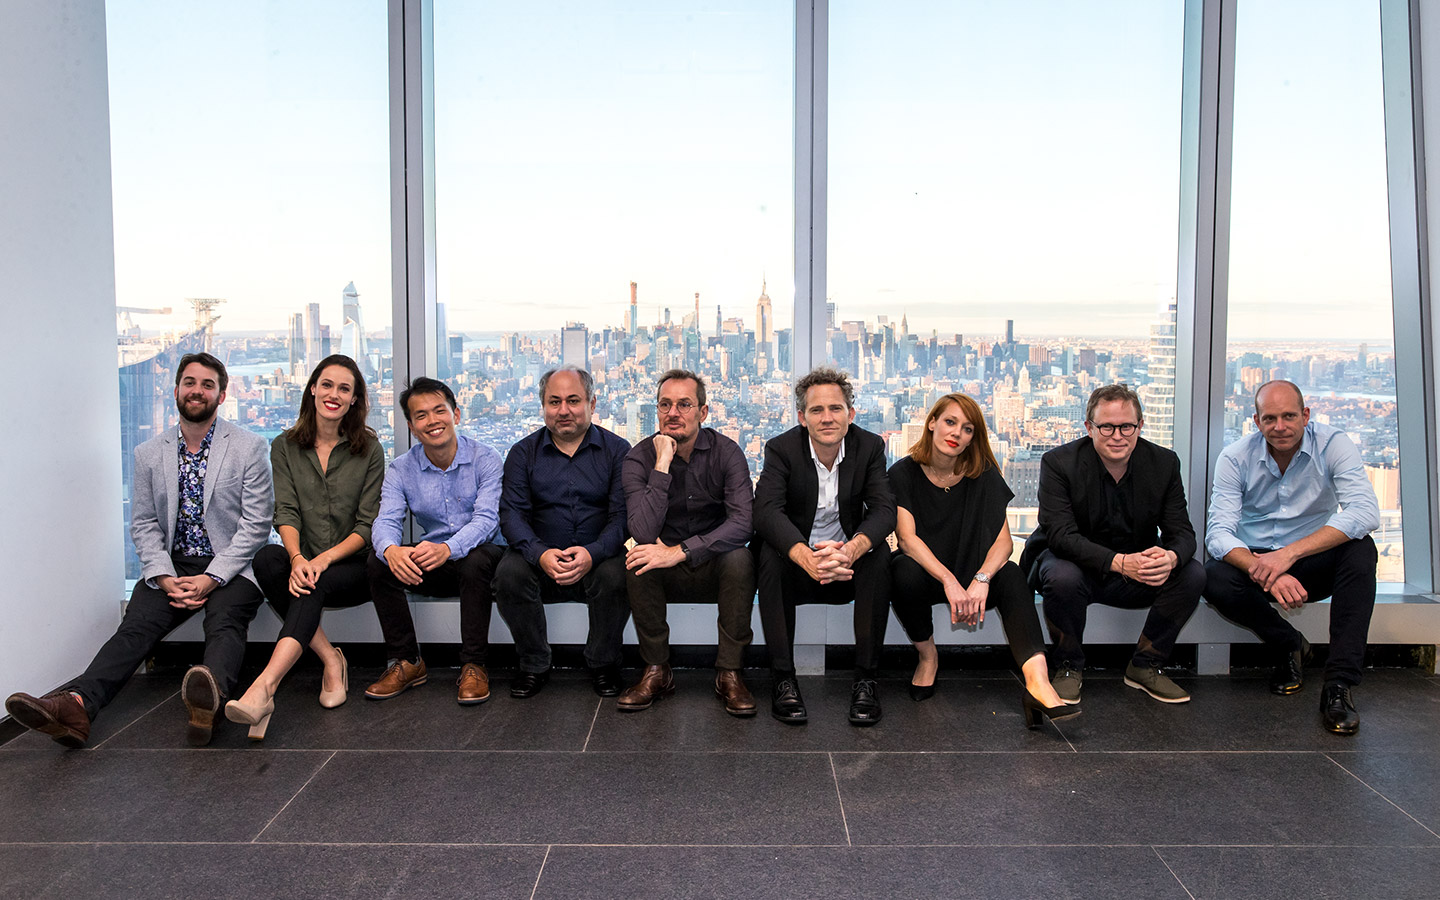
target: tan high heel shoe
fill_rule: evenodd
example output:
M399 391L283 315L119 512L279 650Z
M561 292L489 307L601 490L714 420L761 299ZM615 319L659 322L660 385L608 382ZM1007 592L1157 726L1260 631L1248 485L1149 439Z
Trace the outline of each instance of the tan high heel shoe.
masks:
M256 707L247 705L235 700L228 701L225 707L225 716L230 721L251 726L248 735L251 740L263 740L274 709L274 702L273 697L262 707Z
M336 691L328 691L324 689L324 681L322 673L322 685L319 697L319 702L321 706L328 709L337 707L344 704L348 698L348 665L343 653L339 647L335 647L335 651L340 658L340 662L342 669L342 687Z

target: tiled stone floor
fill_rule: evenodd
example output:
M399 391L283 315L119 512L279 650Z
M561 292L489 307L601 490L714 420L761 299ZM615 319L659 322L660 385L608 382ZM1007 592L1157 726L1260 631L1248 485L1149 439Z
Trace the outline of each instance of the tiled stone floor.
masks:
M1159 705L1106 673L1088 673L1083 716L1032 732L1022 727L1018 682L1005 671L943 674L936 697L917 705L905 696L903 676L882 681L885 721L867 730L846 724L849 680L843 674L801 679L812 721L798 728L768 718L733 719L713 700L707 671L680 671L678 695L645 712L625 715L592 694L583 672L559 672L541 695L521 702L508 697L508 672L496 672L494 698L479 708L455 705L446 670L433 671L430 684L384 703L368 702L361 693L379 669L355 667L351 702L333 711L317 705L318 669L302 667L284 684L266 741L251 744L240 726L223 725L207 750L185 748L178 671L138 676L96 723L89 749L70 751L27 733L0 747L0 897L803 898L947 897L1008 898L1429 898L1440 886L1440 680L1412 670L1372 670L1356 694L1363 728L1353 739L1329 735L1318 726L1318 670L1301 695L1270 696L1262 672L1178 679L1195 693L1190 705ZM761 701L768 701L769 677L755 669L746 674Z

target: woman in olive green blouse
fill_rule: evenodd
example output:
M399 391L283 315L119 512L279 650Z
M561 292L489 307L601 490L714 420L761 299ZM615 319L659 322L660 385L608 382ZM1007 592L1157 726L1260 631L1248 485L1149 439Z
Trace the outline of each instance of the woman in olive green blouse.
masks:
M225 714L232 721L251 725L250 738L263 739L274 707L273 697L281 681L309 645L324 663L320 704L330 709L343 704L348 696L348 671L343 653L329 642L319 624L324 607L353 607L371 600L364 555L370 544L371 527L379 507L385 462L382 446L366 422L369 407L364 377L351 357L335 354L322 360L307 382L296 424L273 440L271 451L275 496L274 523L284 545L264 546L252 564L257 581L284 624L269 664L239 700L227 702Z

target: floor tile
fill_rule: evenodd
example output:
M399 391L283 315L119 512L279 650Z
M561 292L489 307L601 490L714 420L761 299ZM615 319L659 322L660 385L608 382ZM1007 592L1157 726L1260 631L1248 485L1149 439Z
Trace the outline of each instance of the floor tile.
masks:
M754 719L737 719L725 713L713 693L713 676L704 672L677 672L677 693L642 712L618 713L613 700L604 702L587 746L588 751L617 749L771 751L905 751L1000 749L1013 751L1071 749L1052 725L1030 732L1024 727L1020 707L1020 684L1014 677L946 677L939 679L935 696L919 704L909 698L904 680L881 679L878 692L884 713L881 723L863 728L848 724L852 679L850 675L800 676L799 681L809 718L805 725L788 725L769 716L771 684L769 673L754 670L745 674L760 711Z
M1293 900L1300 897L1316 900L1351 900L1369 897L1390 900L1431 900L1440 881L1440 850L1433 848L1174 848L1164 847L1157 850L1196 900Z
M1440 835L1440 747L1434 751L1425 753L1332 753L1327 755L1345 769L1434 832Z
M23 841L247 841L255 837L331 756L328 752L239 752L219 750L131 751L115 750L69 751L56 747L6 753L0 763L0 790L5 814L0 819L0 843Z
M263 840L375 841L457 843L722 843L844 843L844 831L829 757L822 754L649 753L472 753L340 752L264 835Z
M327 710L318 704L320 671L299 672L282 683L263 746L272 749L582 750L599 705L585 673L558 673L550 685L537 696L521 701L508 696L510 672L501 672L493 684L490 701L474 706L460 706L455 700L456 669L432 669L428 683L385 701L366 700L363 690L381 675L380 668L353 667L350 676L350 698L343 706ZM179 695L116 737L107 747L142 748L170 748L183 743L185 714ZM247 727L223 722L216 728L214 747L241 749L250 746Z
M1322 681L1319 670L1307 671L1307 683L1301 693L1283 698L1268 692L1268 675L1252 671L1231 676L1175 677L1176 682L1191 692L1193 700L1184 704L1163 704L1124 684L1120 677L1087 677L1083 693L1085 715L1059 724L1059 730L1080 752L1102 750L1420 750L1435 746L1434 723L1440 719L1440 691L1402 670L1368 672L1353 694L1363 722L1359 735L1341 738L1322 729L1318 706Z
M1440 844L1440 840L1319 754L1172 753L1056 754L838 754L834 757L851 838L855 843L992 845L997 844L1318 844L1326 840L1312 831L1313 822L1345 821L1351 842L1361 845Z
M936 897L996 900L1043 897L1052 900L1105 897L1111 884L1124 883L1124 896L1184 900L1185 891L1151 848L883 848L741 848L721 847L595 848L555 847L551 851L536 892L536 900L556 898L729 898L733 900L872 900L877 897Z
M134 676L110 705L103 710L93 723L88 744L91 749L97 747L170 698L178 699L183 670L177 668L172 671ZM0 750L33 749L58 746L48 737L34 732L26 732L3 745ZM174 733L178 741L184 742L184 722L183 717Z
M529 899L544 855L544 848L522 847L489 848L417 846L342 847L311 845L224 844L87 844L83 845L0 845L0 896L19 898L143 897L151 900L213 898L304 900L308 898L350 898L405 897L470 900L476 897Z

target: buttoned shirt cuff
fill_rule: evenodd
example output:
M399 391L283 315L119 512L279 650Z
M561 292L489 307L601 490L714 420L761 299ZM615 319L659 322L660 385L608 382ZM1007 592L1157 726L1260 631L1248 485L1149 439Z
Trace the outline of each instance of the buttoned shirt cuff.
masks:
M228 581L208 571L204 573L218 584L218 586L226 586L227 582Z

